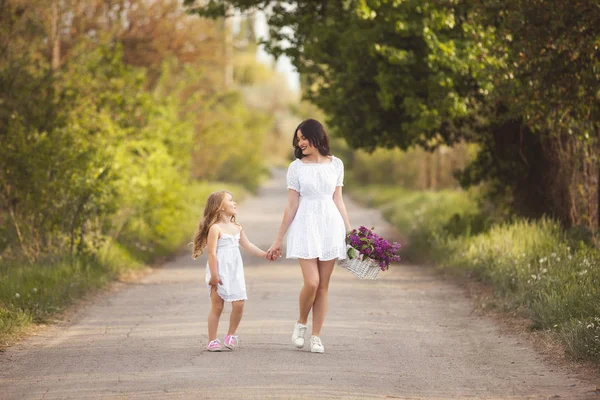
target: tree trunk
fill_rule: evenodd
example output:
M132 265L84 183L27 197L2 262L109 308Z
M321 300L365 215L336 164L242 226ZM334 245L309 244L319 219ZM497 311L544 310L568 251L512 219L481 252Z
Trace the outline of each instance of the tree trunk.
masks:
M421 150L421 155L419 160L420 162L419 175L418 180L418 184L419 190L426 190L427 188L427 153Z
M51 23L51 36L50 41L52 48L52 52L51 65L53 70L57 70L60 66L60 53L61 49L60 42L60 9L59 0L52 0Z
M232 18L227 16L230 15L230 10L229 6L226 11L226 15L223 20L223 31L224 37L223 43L224 65L224 84L226 89L231 87L233 84L233 74L234 70L233 61L233 49L232 26Z
M438 186L439 168L439 155L438 150L436 150L430 154L430 189L434 191L437 190Z
M578 226L589 231L592 237L598 233L598 210L599 196L598 192L599 180L599 159L600 145L599 141L579 138L565 133L548 138L544 144L544 151L556 166L556 173L551 188L555 198L561 198L563 202L554 204L558 211L566 211L566 226Z

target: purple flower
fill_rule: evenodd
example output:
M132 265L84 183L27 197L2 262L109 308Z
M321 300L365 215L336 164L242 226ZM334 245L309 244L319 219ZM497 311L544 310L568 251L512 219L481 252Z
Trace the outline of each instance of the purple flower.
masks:
M358 251L359 255L375 260L381 269L385 270L389 269L390 262L395 261L395 262L400 261L399 253L401 245L396 242L391 243L373 232L373 228L371 229L362 226L357 230L356 228L348 234L346 238L346 243Z

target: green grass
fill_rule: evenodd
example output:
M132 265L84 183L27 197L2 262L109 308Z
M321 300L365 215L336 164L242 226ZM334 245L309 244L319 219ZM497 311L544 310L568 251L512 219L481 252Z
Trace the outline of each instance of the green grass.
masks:
M241 201L249 193L238 185L211 183L203 183L190 188L190 198L187 207L171 219L173 227L168 230L168 234L160 237L151 237L142 229L135 235L128 233L125 238L94 254L73 259L66 257L56 257L51 261L31 263L11 261L0 261L0 346L9 342L33 324L48 322L54 316L87 294L103 287L126 272L142 268L164 256L175 253L190 241L203 210L203 202L211 192L225 188L234 192L237 201Z
M360 192L351 190L351 195L370 206L379 207L387 220L397 227L400 232L407 237L410 243L403 251L403 259L415 262L422 262L433 261L438 258L431 254L432 248L430 241L442 232L445 236L471 236L487 229L489 224L486 219L478 210L477 203L464 192L453 190L446 190L437 192L413 191L391 186L375 185L360 188Z
M492 286L505 308L520 311L530 319L532 329L548 330L562 340L570 354L577 359L592 360L600 365L600 251L569 237L557 222L547 219L531 221L520 219L493 225L478 208L477 203L463 191L414 192L392 187L361 187L360 197L383 211L384 216L408 238L409 245L403 256L414 261L431 261L439 267L468 272L472 276Z
M33 322L38 323L47 322L50 317L63 309L93 289L99 288L117 277L120 270L115 263L102 263L89 259L80 258L72 261L66 260L55 261L51 264L3 264L0 271L0 343L4 342L6 338L17 334ZM139 264L127 264L129 269L139 267Z

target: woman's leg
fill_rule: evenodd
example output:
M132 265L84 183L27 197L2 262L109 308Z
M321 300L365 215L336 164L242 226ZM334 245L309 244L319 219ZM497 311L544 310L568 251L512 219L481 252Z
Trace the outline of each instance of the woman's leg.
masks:
M209 313L208 320L208 337L209 343L217 338L217 333L219 321L222 311L223 311L224 301L217 293L216 287L211 287L211 309Z
M318 260L319 283L313 306L313 312L312 335L320 336L320 332L324 322L328 307L328 289L331 275L333 271L335 263L335 258L334 260L322 261Z
M309 313L313 305L319 285L319 275L317 259L299 259L304 281L304 285L300 292L299 301L299 317L298 322L306 326Z
M244 305L245 301L241 300L242 301L232 301L232 309L230 317L230 323L228 333L228 335L235 335L240 322L242 318Z

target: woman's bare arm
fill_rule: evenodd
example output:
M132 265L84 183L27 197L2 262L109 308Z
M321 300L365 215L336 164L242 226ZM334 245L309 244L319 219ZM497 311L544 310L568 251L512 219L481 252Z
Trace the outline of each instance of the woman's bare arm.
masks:
M273 255L278 256L281 252L281 246L283 238L287 231L296 214L299 204L299 200L300 196L299 192L289 188L288 193L288 198L282 219L279 231L275 240L273 244L267 252L267 258L273 259Z
M345 226L347 232L351 231L352 229L343 198L342 190L342 186L337 186L334 193L333 198L334 202L336 205L343 219Z
M284 236L296 214L299 204L300 194L296 191L292 189L288 189L288 198L286 206L284 210L282 221L277 237L278 240L282 241Z

